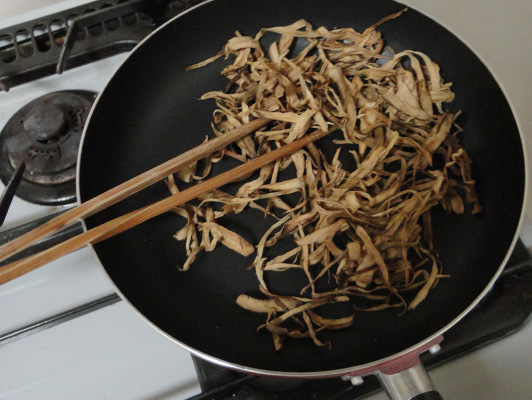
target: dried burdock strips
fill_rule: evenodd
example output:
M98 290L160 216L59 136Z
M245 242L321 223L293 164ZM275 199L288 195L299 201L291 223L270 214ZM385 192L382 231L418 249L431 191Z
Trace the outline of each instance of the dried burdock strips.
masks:
M206 92L202 99L216 102L213 124L214 135L222 135L254 118L266 117L272 120L266 127L224 150L224 157L231 157L243 162L291 142L314 130L337 129L341 134L322 148L319 142L261 169L257 178L243 182L234 195L218 191L204 198L199 205L186 205L175 211L186 219L186 224L174 237L186 242L188 268L199 251L213 251L220 243L246 256L256 251L256 257L248 269L255 270L262 299L243 294L236 301L245 309L266 314L266 322L258 328L270 332L276 349L281 349L285 338L310 338L317 346L327 344L320 337L324 330L344 329L356 324L356 313L401 307L404 312L417 308L443 276L433 238L430 210L439 206L450 213L478 212L482 210L471 171L471 160L460 142L459 114L446 111L446 104L454 100L451 83L443 80L439 66L425 54L414 50L395 51L386 47L377 26L399 16L401 12L386 17L361 32L351 28L316 28L303 19L290 25L263 29L254 36L235 35L218 54L189 68L199 68L221 58L232 61L220 71L228 80L227 90ZM258 209L277 220L257 243L251 244L242 237L224 227L224 215L244 213L250 208ZM278 294L267 276L285 273L301 273L307 283L293 289L293 295ZM330 308L350 301L352 313L330 316ZM202 179L191 166L180 174L181 178ZM267 34L277 39L264 49L261 41ZM169 178L169 189L176 192L178 184ZM224 205L215 212L211 207L216 200ZM292 244L280 251L280 244L287 241Z

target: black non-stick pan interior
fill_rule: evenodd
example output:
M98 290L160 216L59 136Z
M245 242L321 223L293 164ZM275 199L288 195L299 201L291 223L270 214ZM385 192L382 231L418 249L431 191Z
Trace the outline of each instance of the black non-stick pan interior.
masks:
M239 293L258 294L258 286L253 270L246 269L253 257L245 258L222 247L201 256L187 273L177 270L186 258L184 245L171 237L183 223L181 217L168 213L94 246L101 263L118 289L136 309L163 332L194 350L226 363L261 370L294 373L328 371L354 367L388 357L416 345L447 326L465 311L487 287L507 255L515 235L522 208L525 177L522 145L513 114L501 90L488 70L466 45L431 19L411 9L398 18L387 22L379 28L389 46L396 50L413 49L424 52L440 65L444 80L452 81L456 99L449 107L453 111L464 110L459 122L464 129L462 139L473 160L473 172L484 211L481 215L448 215L437 208L433 214L435 242L444 270L450 277L442 280L425 301L414 311L405 312L395 309L374 313L357 313L354 326L346 330L323 333L322 340L330 342L330 347L317 347L310 341L288 340L282 351L276 352L268 333L255 331L264 318L241 309L234 302ZM405 8L401 4L384 0L217 0L202 5L167 24L136 49L117 72L98 99L84 136L79 169L79 200L84 201L201 143L210 131L214 102L197 100L204 92L223 89L227 83L219 73L224 62L220 60L202 69L186 72L185 67L216 54L236 30L251 36L263 27L286 25L304 17L315 26L352 27L360 32L385 16ZM89 229L109 218L150 203L167 195L166 185L162 182L87 220ZM246 211L242 216L226 219L225 224L256 243L270 222L257 211ZM299 277L290 274L282 287Z

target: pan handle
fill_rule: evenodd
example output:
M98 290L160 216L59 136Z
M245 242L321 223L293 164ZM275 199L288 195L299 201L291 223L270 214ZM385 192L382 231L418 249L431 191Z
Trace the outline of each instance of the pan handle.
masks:
M396 373L386 373L379 370L376 374L391 400L443 400L443 398L436 389L431 379L420 362L408 368Z

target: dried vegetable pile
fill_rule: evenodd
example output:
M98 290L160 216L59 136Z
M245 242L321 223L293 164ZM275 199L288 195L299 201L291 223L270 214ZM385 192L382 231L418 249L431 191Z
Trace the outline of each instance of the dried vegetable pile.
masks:
M314 131L337 129L343 134L334 143L337 152L327 158L321 150L319 142L261 169L258 178L243 183L234 195L217 190L201 198L198 205L188 204L174 210L188 221L175 235L176 239L185 241L188 259L182 269L188 269L200 251L211 251L220 243L246 256L257 253L253 264L263 298L254 298L242 293L236 301L242 308L266 314L266 322L258 328L272 333L276 349L281 349L285 337L310 338L318 345L325 344L317 337L320 330L345 328L353 324L354 312L339 318L326 317L320 311L324 305L364 297L373 303L364 310L376 311L389 307L415 308L443 276L433 247L430 209L438 204L448 212L463 213L467 207L474 213L481 211L471 175L470 160L458 137L461 129L454 123L459 115L446 112L443 104L454 100L451 84L443 82L438 66L422 53L408 50L395 54L385 46L377 26L402 14L397 12L360 33L350 28L328 30L322 27L316 29L303 19L288 26L263 29L254 37L236 34L219 54L189 69L199 68L221 57L234 59L222 72L229 81L226 90L206 93L201 99L215 99L217 106L212 127L217 136L259 116L273 120L265 128L224 151L223 157L233 157L244 162ZM223 215L242 212L249 207L257 208L277 219L259 242L252 244L223 225ZM266 273L281 274L289 269L297 269L308 277L308 284L295 290L296 296L282 296L271 291L265 278ZM292 238L291 251L267 258L268 250L286 238ZM196 176L196 164L177 174L184 181L202 179L210 170L210 162L201 176ZM278 34L266 53L259 42L265 34ZM321 292L315 288L317 279L328 279L332 289ZM348 170L343 168L340 160L347 156L355 167ZM281 180L280 175L289 168L296 171L290 178ZM178 191L174 177L167 182L171 191ZM299 197L296 206L286 200L288 195ZM301 50L291 57L296 40Z

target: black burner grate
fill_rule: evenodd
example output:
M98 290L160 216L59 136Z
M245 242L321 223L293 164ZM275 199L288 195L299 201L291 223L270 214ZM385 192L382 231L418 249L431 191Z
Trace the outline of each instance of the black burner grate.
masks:
M0 30L0 91L46 76L54 74L58 71L89 63L93 61L131 50L135 46L158 26L172 17L204 0L99 0L9 27Z

